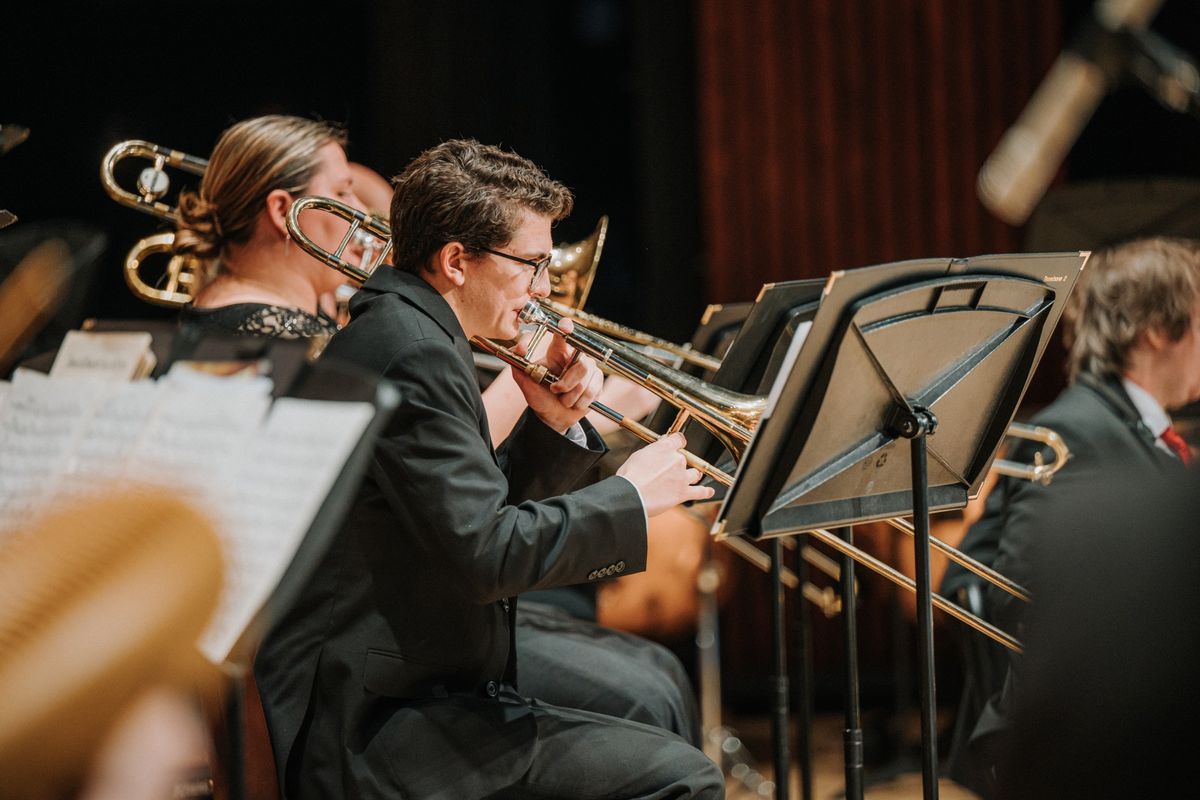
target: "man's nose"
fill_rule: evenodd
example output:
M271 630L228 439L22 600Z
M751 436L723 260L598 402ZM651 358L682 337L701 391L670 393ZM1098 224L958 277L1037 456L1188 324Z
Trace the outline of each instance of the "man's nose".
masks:
M549 296L551 288L550 272L549 269L544 269L540 275L531 287L530 294L534 297L541 299Z

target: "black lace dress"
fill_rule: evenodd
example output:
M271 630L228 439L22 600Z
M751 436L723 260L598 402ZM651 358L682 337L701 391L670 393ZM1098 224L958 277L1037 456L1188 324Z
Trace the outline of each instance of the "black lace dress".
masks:
M238 303L215 308L198 308L188 305L180 313L180 325L200 331L211 331L290 339L302 338L327 340L338 329L334 320L320 312L315 315L302 310L283 306L258 303Z

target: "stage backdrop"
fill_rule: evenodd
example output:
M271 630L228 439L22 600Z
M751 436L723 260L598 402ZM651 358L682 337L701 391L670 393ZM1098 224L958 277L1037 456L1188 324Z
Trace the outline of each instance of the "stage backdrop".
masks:
M709 300L720 302L752 299L763 282L826 275L833 270L915 257L962 256L1019 249L1017 232L992 218L975 197L975 176L981 163L1025 104L1063 44L1059 4L1032 0L963 3L958 0L748 0L742 3L700 0L697 19L698 109L702 215Z
M1021 249L1021 232L993 219L976 198L975 179L979 166L1023 107L1063 44L1059 4L1027 0L964 3L959 0L747 0L743 3L700 0L697 15L697 95L702 237L709 301L724 302L752 299L765 282L824 276L834 270L910 258L972 255ZM864 697L868 705L911 702L911 625L886 582L860 569L862 595L859 618ZM760 708L768 696L768 597L762 575L736 565L736 598L724 615L722 663L726 698L734 709ZM840 622L813 613L818 704L840 703ZM859 541L885 557L896 542L863 534ZM954 697L955 669L939 672L945 697ZM1053 379L1042 394L1052 398L1062 381ZM952 647L942 646L939 656L955 655Z

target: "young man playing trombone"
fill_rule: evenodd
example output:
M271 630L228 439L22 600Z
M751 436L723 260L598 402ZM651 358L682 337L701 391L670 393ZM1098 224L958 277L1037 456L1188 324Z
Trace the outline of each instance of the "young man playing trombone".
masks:
M527 590L584 582L645 568L646 519L683 501L711 496L681 456L682 436L670 436L633 454L614 477L564 495L603 451L603 444L583 418L601 385L598 369L556 337L543 362L561 380L549 387L516 377L530 407L504 445L493 451L468 343L472 337L514 339L524 303L547 294L552 223L571 211L570 193L520 156L471 141L451 141L420 155L397 179L391 214L395 268L379 268L351 303L351 323L333 339L325 356L355 362L391 381L400 390L400 406L377 446L375 459L344 528L301 598L264 642L255 666L286 797L721 797L722 775L701 753L672 734L636 723L542 704L518 695L513 628L516 595Z

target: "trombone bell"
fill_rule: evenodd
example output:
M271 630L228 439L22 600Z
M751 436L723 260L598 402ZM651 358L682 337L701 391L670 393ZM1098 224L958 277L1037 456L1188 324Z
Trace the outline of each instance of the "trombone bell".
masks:
M605 241L608 222L608 216L603 214L591 235L577 242L557 245L552 250L549 271L552 300L573 309L581 309L585 303L595 276Z

